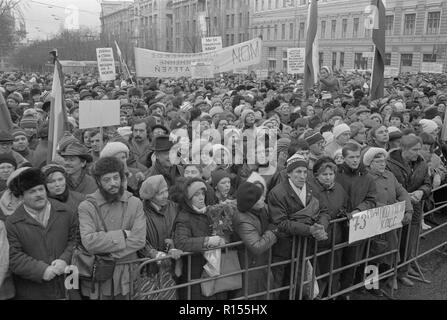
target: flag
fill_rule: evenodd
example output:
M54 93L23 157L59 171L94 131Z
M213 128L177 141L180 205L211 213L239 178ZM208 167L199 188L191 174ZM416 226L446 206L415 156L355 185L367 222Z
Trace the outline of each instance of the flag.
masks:
M311 0L308 13L307 24L307 31L305 55L304 85L304 89L306 92L313 87L313 86L318 80L319 65L317 32L318 28L318 0Z
M48 146L47 163L54 161L56 157L57 145L63 136L67 128L67 116L64 97L64 78L60 62L56 58L55 63L51 95L51 105L49 117L49 135L48 137L49 141Z
M371 5L378 9L378 16L374 17L379 20L374 24L372 39L374 44L375 49L373 70L371 82L371 87L370 91L371 99L373 100L381 98L384 96L384 73L385 67L384 63L385 59L385 30L386 26L385 17L385 7L382 0L372 0Z
M115 44L117 51L118 56L120 61L122 72L123 72L126 79L132 79L132 77L125 61L122 55L122 53L116 40L115 43Z
M7 104L5 100L2 92L0 90L0 130L6 131L10 132L11 131L13 127L13 123L11 119L10 113L8 109Z

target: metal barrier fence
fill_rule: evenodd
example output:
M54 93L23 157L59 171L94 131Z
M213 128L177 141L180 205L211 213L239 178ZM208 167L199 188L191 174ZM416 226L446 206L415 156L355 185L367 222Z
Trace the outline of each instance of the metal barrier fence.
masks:
M431 283L425 277L418 263L419 259L442 248L447 246L447 237L440 243L424 252L420 252L420 239L447 227L447 221L427 231L421 232L421 225L424 217L440 211L447 208L447 203L443 202L434 209L422 214L417 225L413 225L413 229L418 231L415 254L409 254L408 249L412 228L411 224L393 231L398 233L398 242L396 248L371 256L371 244L375 237L360 241L365 248L360 253L360 258L350 264L337 266L334 260L337 254L342 257L346 249L360 244L350 244L346 241L336 241L337 229L348 223L348 218L342 218L329 222L332 228L330 245L325 248L319 247L319 242L309 237L293 237L291 254L290 258L273 262L272 247L268 251L268 263L260 266L250 267L248 259L248 250L242 242L231 243L215 249L243 251L245 268L231 273L204 279L192 279L191 273L192 269L191 261L194 255L199 255L205 252L183 253L181 259L187 266L186 282L163 287L154 283L154 289L143 293L139 293L139 299L159 298L164 293L186 289L186 300L191 300L191 288L200 284L237 275L243 275L243 290L239 291L239 296L228 296L232 300L243 300L261 298L266 300L277 299L279 294L290 300L303 299L306 291L314 294L315 284L327 283L327 294L320 293L320 299L333 299L365 287L366 274L362 272L360 281L340 290L334 290L334 279L354 267L354 277L356 274L355 269L361 267L363 272L368 265L378 265L378 259L386 257L392 257L392 266L378 275L379 282L388 279L397 280L398 271L412 263L416 266L419 276L407 276L413 279L427 283ZM133 299L135 295L134 281L144 274L146 268L152 264L159 266L165 261L173 259L167 256L162 258L152 259L143 259L124 263L128 264L139 265L133 274L130 267L131 290L128 299ZM249 292L250 272L266 269L266 289L259 292ZM277 268L282 268L288 272L289 283L279 285L278 281L273 281L271 276ZM330 258L328 271L324 273L317 272L320 259L328 254ZM394 289L392 284L389 292L382 288L380 289L389 299L394 299ZM310 277L306 277L308 262L313 266ZM399 262L399 256L402 241L404 241L404 253ZM447 189L447 184L435 190ZM402 239L404 232L406 236Z

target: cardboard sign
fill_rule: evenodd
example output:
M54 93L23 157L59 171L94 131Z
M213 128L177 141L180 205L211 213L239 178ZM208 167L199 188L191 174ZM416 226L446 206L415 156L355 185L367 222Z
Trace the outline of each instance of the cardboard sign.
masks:
M115 59L114 61L113 50L112 48L98 48L96 49L97 55L97 60L99 73L101 81L111 81L115 80L116 76Z
M304 72L305 58L305 48L288 48L287 53L287 58L288 74L303 74Z
M222 37L218 36L220 37L208 37L202 38L202 51L205 52L209 52L222 49L223 48L222 41Z
M139 48L135 48L135 60L137 77L177 78L182 77L191 77L191 66L193 62L198 62L207 63L214 66L214 74L225 72L229 72L239 68L248 68L249 66L259 64L262 56L262 41L259 37L252 40L211 52L193 53L174 53L160 52Z
M402 227L402 221L404 217L405 209L405 201L391 205L372 209L352 215L354 216L349 223L349 244L391 231Z
M256 70L256 76L258 80L264 80L268 79L269 71L267 69L264 69L260 70Z
M430 73L439 74L443 72L443 65L440 63L422 62L421 65L421 73Z
M399 75L399 68L387 66L385 66L384 74L384 78L389 78L398 77Z
M192 79L209 79L214 78L214 69L212 65L204 63L193 63L191 67L191 71Z
M120 124L120 100L88 100L86 101L80 101L79 106L79 129L97 128L118 125Z

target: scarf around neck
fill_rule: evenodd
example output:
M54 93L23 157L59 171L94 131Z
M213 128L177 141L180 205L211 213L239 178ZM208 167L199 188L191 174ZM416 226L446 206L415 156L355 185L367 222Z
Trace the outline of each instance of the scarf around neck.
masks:
M17 198L13 195L9 189L7 189L3 194L1 198L0 199L0 208L5 216L9 216L13 214L16 210L23 202L23 200Z

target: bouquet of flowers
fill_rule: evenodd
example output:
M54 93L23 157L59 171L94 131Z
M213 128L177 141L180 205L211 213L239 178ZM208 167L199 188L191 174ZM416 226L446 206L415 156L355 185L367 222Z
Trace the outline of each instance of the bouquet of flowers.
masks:
M214 235L224 238L227 243L229 243L231 235L233 231L232 220L237 208L235 200L226 200L225 202L208 207L206 214L210 217L212 222L211 227Z

